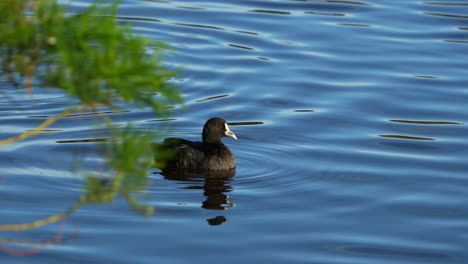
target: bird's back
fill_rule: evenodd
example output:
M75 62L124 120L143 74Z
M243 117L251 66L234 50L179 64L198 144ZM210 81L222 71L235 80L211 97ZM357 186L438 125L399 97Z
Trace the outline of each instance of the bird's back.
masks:
M172 154L167 162L167 167L172 168L179 168L195 170L227 170L235 168L235 158L231 151L223 144L206 144L202 142L175 138L166 138L159 149L163 149L166 152L172 152Z

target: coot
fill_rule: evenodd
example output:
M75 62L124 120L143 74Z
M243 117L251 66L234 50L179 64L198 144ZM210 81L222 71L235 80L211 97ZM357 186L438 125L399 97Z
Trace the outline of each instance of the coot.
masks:
M164 153L170 153L169 160L166 160L163 169L184 169L201 171L213 171L230 170L236 167L236 161L234 156L230 149L222 143L221 138L227 136L237 140L236 135L230 130L228 125L224 119L219 117L215 117L208 120L203 127L202 138L202 142L198 141L193 141L177 138L166 138L163 143L159 145L154 145L156 155L164 156ZM160 162L160 158L156 157L156 163Z

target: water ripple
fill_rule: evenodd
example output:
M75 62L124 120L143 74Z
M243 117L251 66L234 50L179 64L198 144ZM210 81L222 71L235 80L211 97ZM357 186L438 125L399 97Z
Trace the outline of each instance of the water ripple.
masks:
M389 138L403 139L412 140L436 140L433 138L422 137L412 136L402 135L398 135L382 134L384 135L379 135L380 137Z
M207 101L212 100L223 98L228 96L230 95L225 94L223 95L212 96L202 99L197 100L194 102L203 102Z
M256 9L254 10L250 10L250 12L264 13L276 15L289 15L292 13L290 12L283 11L271 10L266 10Z
M97 113L85 111L61 120L40 135L0 150L2 205L9 221L25 222L33 210L60 211L83 192L83 175L107 173L94 147L108 135L88 126L107 114L120 124L132 123L146 130L157 130L169 120L171 135L199 141L204 121L213 116L223 116L240 140L224 139L237 158L237 174L222 180L196 175L180 178L163 175L156 169L150 171L150 187L140 198L156 207L156 216L144 219L132 213L125 202L119 199L105 207L90 205L68 219L85 237L94 236L91 243L68 243L65 255L61 246L39 255L49 262L66 263L70 254L84 261L107 262L113 261L151 263L156 257L164 262L184 263L190 255L192 262L211 262L215 259L229 263L251 261L262 263L386 263L467 262L468 256L462 245L466 245L467 213L463 204L467 185L467 111L467 3L463 1L363 1L359 0L199 1L142 1L124 0L118 13L120 23L133 25L136 34L170 43L174 50L164 53L166 66L180 70L180 76L170 81L180 87L186 102L184 107L173 107L174 116L169 119L154 116L151 110L125 105L120 113L101 108ZM43 120L78 102L58 92L35 89L31 95L11 87L5 90L2 82L0 101L1 139L34 128ZM69 172L74 163L73 153L81 153L83 174ZM70 9L76 13L92 1L73 1ZM116 252L114 248L125 248L124 252ZM164 241L155 248L154 241ZM279 254L258 254L273 251ZM11 263L24 262L17 258Z
M298 167L290 166L296 164L308 161L304 156L300 155L300 151L294 147L281 146L281 149L278 145L267 148L262 143L262 148L259 148L257 142L250 140L249 141L236 145L235 152L238 167L234 183L236 190L246 194L255 196L260 195L268 195L272 193L280 194L295 191L305 191L308 187L303 183L304 179L300 176L303 170ZM279 155L284 162L278 162Z
M394 119L388 121L399 123L417 124L420 125L462 125L464 124L459 122L443 121L430 121L412 120L401 120Z

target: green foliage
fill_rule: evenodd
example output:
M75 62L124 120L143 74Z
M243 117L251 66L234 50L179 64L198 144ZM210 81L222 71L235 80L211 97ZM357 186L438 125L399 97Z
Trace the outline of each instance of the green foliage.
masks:
M80 14L67 14L65 8L54 0L0 0L0 79L5 77L16 86L24 86L28 92L32 92L34 84L38 83L45 87L63 90L70 96L78 99L83 107L94 109L100 106L116 107L118 101L152 107L157 114L164 115L168 104L183 103L179 90L166 81L176 74L163 66L160 52L168 48L165 44L138 36L129 26L120 25L116 18L118 3L110 4L96 3ZM110 182L105 183L97 177L88 177L85 202L108 202L113 200L118 193L122 194L133 208L143 208L146 213L153 211L139 205L137 201L129 196L129 192L139 191L146 187L148 170L154 163L151 143L154 139L154 134L138 131L130 127L119 130L115 128L109 118L104 117L103 121L109 129L110 137L104 152L106 162L112 175ZM10 141L26 138L18 136Z
M111 5L95 4L79 15L66 15L65 9L54 0L29 1L25 0L14 1L4 0L0 3L0 51L3 55L1 62L2 72L9 74L13 79L13 72L26 79L26 88L32 90L32 78L40 80L45 85L65 90L70 96L76 97L85 105L93 107L97 104L114 105L114 95L127 102L150 106L161 114L167 103L182 102L178 89L166 82L176 74L163 66L159 51L168 48L165 44L136 36L129 26L119 25L116 19L117 3ZM156 93L160 96L158 100L153 99ZM153 48L150 55L147 49ZM32 15L24 15L29 11Z
M106 178L96 175L91 175L87 177L85 202L100 203L113 201L118 194L122 195L133 209L137 212L144 215L150 215L155 210L151 207L140 204L138 200L131 196L132 193L137 193L143 190L147 187L148 179L147 175L150 168L153 167L153 152L151 148L151 144L155 137L155 134L137 130L130 125L123 129L113 129L114 134L111 140L104 146L104 150L107 154L106 159L107 166L114 171L112 179Z
M143 132L136 130L130 126L125 127L127 128L115 130L116 135L112 139L106 146L107 156L106 161L109 167L114 169L117 175L122 175L122 180L121 184L128 190L138 190L146 186L147 176L149 170L153 165L153 153L151 149L151 142L155 139L155 134L151 133ZM131 175L131 177L125 177L124 174ZM150 159L144 158L146 157L150 157Z

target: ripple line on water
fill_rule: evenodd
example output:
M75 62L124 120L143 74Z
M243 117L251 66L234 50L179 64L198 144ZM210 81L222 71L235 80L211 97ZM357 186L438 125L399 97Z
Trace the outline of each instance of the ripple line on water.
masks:
M468 19L468 16L466 15L453 14L441 13L428 12L424 12L424 14L434 16L442 17L455 18Z
M259 34L259 33L247 31L241 30L235 30L235 32L243 34L254 35L258 36Z
M68 114L63 117L66 118L77 117L90 116L105 115L110 114L121 113L125 113L132 112L129 110L111 110L113 111L108 111L92 112L84 113ZM31 115L26 117L31 118L50 118L54 116L44 115Z
M225 94L221 95L212 96L202 99L197 100L194 102L203 102L211 100L223 98L229 96L228 94Z
M291 12L284 11L270 10L259 9L255 9L253 10L249 10L249 12L264 13L278 15L291 15Z
M178 120L174 118L163 118L161 119L153 119L145 121L146 122L166 122Z
M468 44L468 41L462 40L445 40L443 41L447 43L462 44Z
M337 25L344 26L359 27L370 27L372 26L368 24L364 24L350 23L337 23Z
M265 122L255 121L246 121L242 122L229 122L227 123L231 126L241 126L258 125L263 125L264 123Z
M390 138L400 139L413 140L421 140L428 141L435 140L437 139L425 137L409 136L405 135L387 134L381 134L383 135L379 135L379 137Z
M322 12L310 11L306 11L303 13L308 14L316 15L329 16L334 16L343 17L346 15L342 13L328 13Z
M199 7L185 6L176 6L176 8L184 9L193 10L205 10L207 9Z
M316 112L314 111L316 110L306 109L300 109L296 110L293 110L293 112L304 113Z
M413 120L409 120L395 119L391 119L390 122L403 123L411 124L426 125L462 125L464 124L459 122L445 121L431 121Z
M429 5L433 5L450 6L468 6L468 3L464 3L450 2L423 2L423 4Z
M305 158L300 154L296 147L275 145L259 147L253 141L247 141L241 145L234 151L237 158L237 171L234 180L235 189L240 189L256 195L261 194L269 194L304 190L308 188L308 184L304 184L305 179L301 173L303 169L293 165ZM281 155L281 159L277 158Z
M326 2L332 3L343 4L360 5L365 6L369 6L371 5L364 2L351 1L337 0L327 0Z
M204 28L209 29L222 30L226 30L223 28L214 26L198 24L184 23L177 22L172 24L174 24L174 25L190 27Z
M107 142L108 140L108 138L91 138L87 139L82 139L64 140L57 140L56 143L84 143L101 142Z
M246 50L255 50L255 49L250 47L236 44L228 44L228 46L235 48Z
M415 75L413 76L417 78L430 79L437 79L439 78L435 76L425 75Z
M153 18L143 17L136 17L134 16L130 17L122 16L118 16L117 19L119 20L123 20L138 21L142 21L159 22L157 23L163 22L162 20Z

